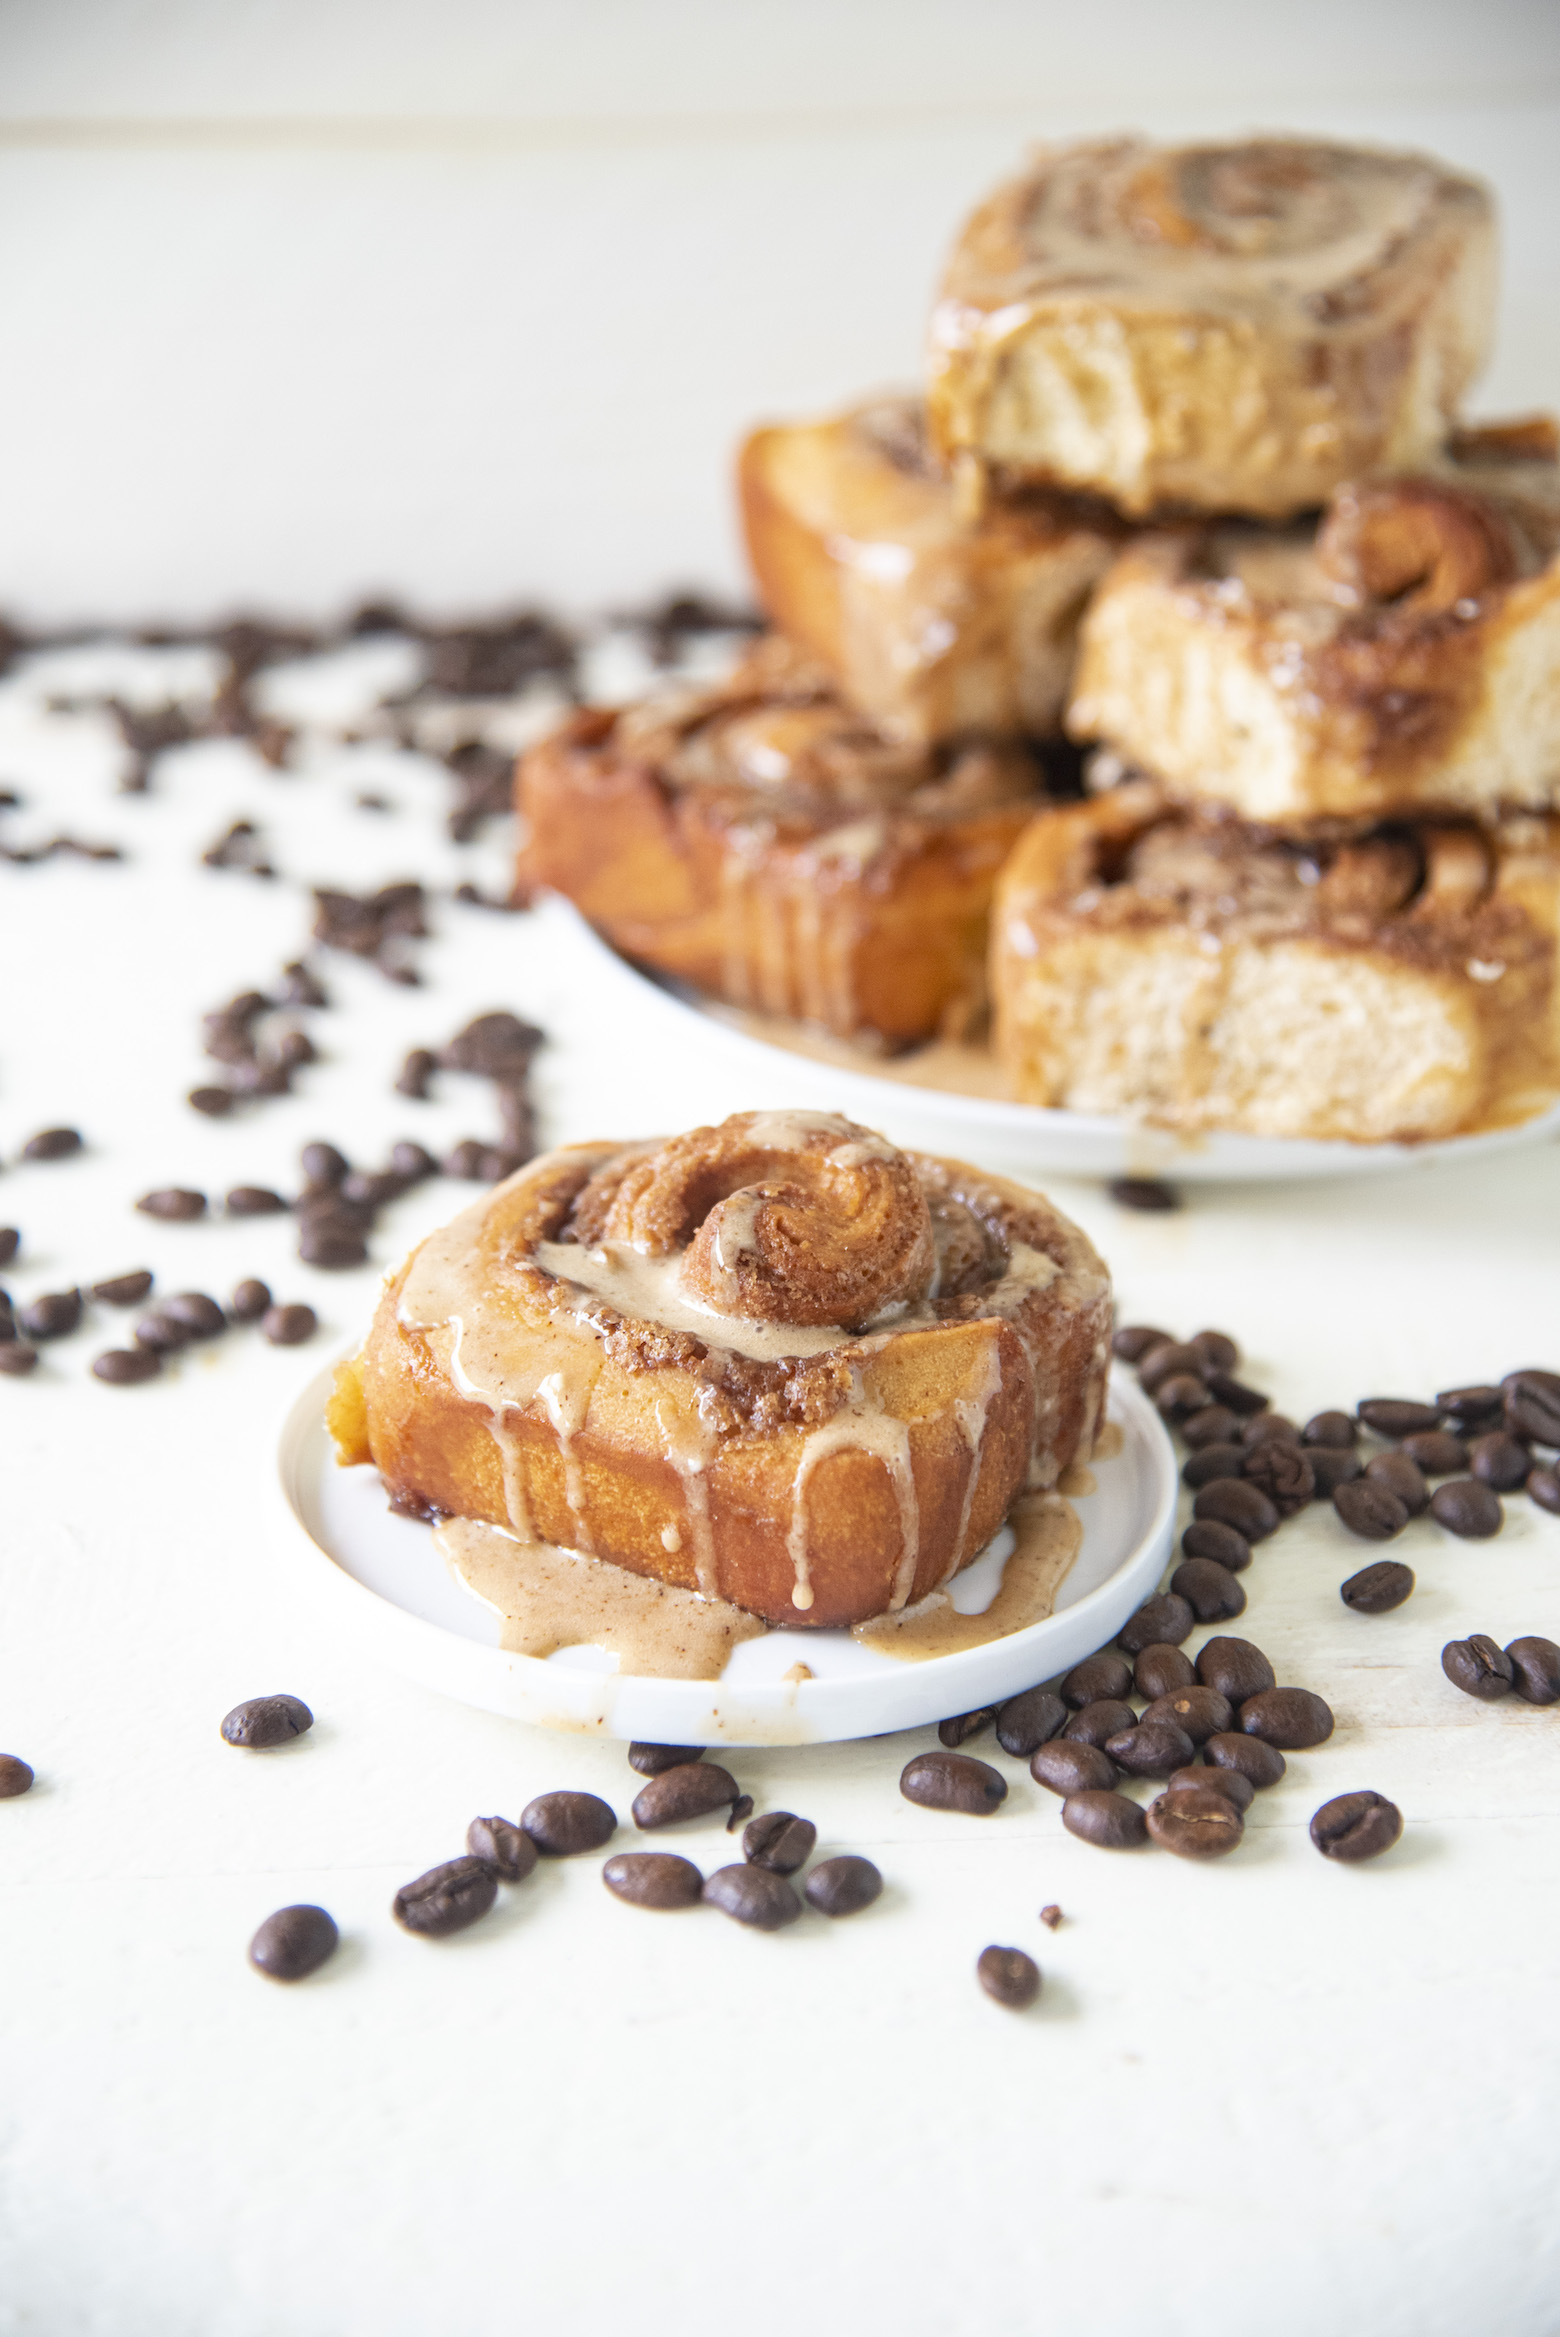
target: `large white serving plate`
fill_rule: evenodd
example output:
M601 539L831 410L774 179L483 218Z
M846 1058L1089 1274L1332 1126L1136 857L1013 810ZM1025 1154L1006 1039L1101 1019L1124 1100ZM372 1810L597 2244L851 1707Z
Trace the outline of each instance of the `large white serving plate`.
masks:
M1463 1160L1560 1136L1560 1103L1518 1126L1419 1144L1367 1144L1222 1132L1186 1136L1119 1117L1050 1109L917 1084L910 1069L889 1077L865 1060L859 1067L811 1053L801 1032L794 1048L736 1026L725 1010L647 974L617 953L577 912L571 912L579 948L600 980L641 1013L673 1061L714 1051L749 1084L754 1106L804 1105L838 1110L915 1148L965 1157L1022 1180L1039 1172L1102 1178L1161 1176L1179 1182L1264 1182L1378 1174L1449 1159Z
M1160 1579L1173 1530L1177 1482L1174 1453L1158 1415L1135 1384L1113 1381L1108 1410L1124 1431L1121 1454L1094 1464L1098 1490L1075 1499L1085 1534L1051 1617L989 1645L922 1662L904 1662L860 1645L845 1631L774 1631L739 1645L718 1682L620 1675L612 1658L593 1648L562 1650L544 1661L500 1649L498 1618L448 1574L427 1526L393 1515L373 1468L339 1469L322 1420L331 1374L313 1380L287 1415L279 1446L284 1549L334 1627L393 1668L461 1701L532 1723L630 1740L699 1744L784 1744L840 1740L909 1728L997 1701L1062 1671L1109 1641ZM982 1611L996 1591L1010 1539L1006 1530L952 1587L954 1604L964 1612ZM816 1675L800 1683L782 1676L800 1661Z

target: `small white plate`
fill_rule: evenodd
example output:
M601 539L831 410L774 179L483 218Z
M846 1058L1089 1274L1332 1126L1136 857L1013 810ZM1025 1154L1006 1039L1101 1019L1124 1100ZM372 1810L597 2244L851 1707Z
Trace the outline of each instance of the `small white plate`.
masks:
M580 948L600 973L642 1009L674 1064L690 1052L717 1052L750 1085L754 1103L833 1108L916 1149L952 1154L1024 1181L1045 1172L1091 1178L1164 1177L1180 1182L1265 1182L1379 1174L1450 1159L1460 1160L1560 1136L1560 1103L1516 1126L1418 1144L1349 1142L1263 1136L1233 1131L1185 1135L1119 1117L1051 1109L918 1084L907 1066L898 1076L829 1059L837 1042L811 1054L800 1031L797 1047L781 1046L727 1019L729 1011L647 974L622 957L576 911L571 913Z
M331 1381L326 1371L303 1392L286 1419L278 1452L287 1548L346 1635L397 1670L465 1703L541 1725L632 1740L693 1744L781 1744L833 1741L905 1729L990 1704L1061 1672L1108 1642L1161 1578L1174 1525L1178 1470L1168 1435L1143 1392L1127 1380L1112 1380L1108 1410L1124 1431L1121 1454L1093 1463L1099 1489L1075 1500L1085 1534L1052 1616L989 1645L922 1662L905 1662L860 1645L846 1631L773 1631L738 1646L718 1682L619 1675L614 1659L593 1648L562 1650L544 1661L500 1649L497 1617L448 1574L427 1526L393 1515L373 1468L339 1469L322 1419ZM980 1612L995 1594L1009 1541L1005 1532L951 1587L955 1606ZM782 1678L800 1660L816 1675L803 1683Z

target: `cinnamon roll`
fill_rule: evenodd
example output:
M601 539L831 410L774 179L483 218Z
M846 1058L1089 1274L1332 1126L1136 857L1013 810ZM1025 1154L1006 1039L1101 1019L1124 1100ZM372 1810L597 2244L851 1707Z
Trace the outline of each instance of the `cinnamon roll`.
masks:
M1281 531L1237 524L1143 536L1125 550L1099 589L1084 621L1076 686L1066 720L1076 738L1101 740L1184 796L1219 799L1250 818L1290 822L1428 807L1481 812L1560 805L1560 476L1552 426L1530 421L1463 433L1446 458L1414 477L1349 484L1337 489L1319 520Z
M1109 1277L1084 1235L1040 1196L960 1163L899 1152L882 1137L831 1114L748 1113L664 1142L576 1145L532 1163L422 1244L387 1285L362 1354L341 1372L329 1419L344 1463L372 1459L398 1503L421 1513L485 1521L523 1542L548 1541L777 1624L851 1625L924 1599L981 1551L1025 1487L1053 1487L1073 1458L1089 1456L1102 1412L1110 1319Z
M923 403L902 397L878 400L820 423L767 426L749 437L739 457L738 481L749 559L773 624L825 661L845 699L897 738L923 745L971 733L1049 735L1059 728L1081 609L1123 533L1104 507L1062 495L1030 492L972 518L961 512L952 485L928 454Z
M1178 508L1282 518L1319 503L1350 476L1413 468L1434 452L1488 351L1493 327L1495 241L1491 200L1484 186L1421 156L1284 137L1169 148L1120 137L1041 149L1023 175L996 190L968 221L954 249L931 323L929 415L935 445L974 473L1104 494L1134 516Z
M529 834L520 859L520 882L561 891L624 953L730 1003L808 1020L837 1035L904 1045L966 1026L982 1008L989 904L997 870L1033 808L1040 775L1035 759L1018 743L971 743L934 751L895 741L841 703L824 669L776 635L766 638L720 688L675 692L620 712L584 710L522 758L518 796Z
M1126 1114L1185 1132L1228 1128L1279 1136L1414 1141L1512 1124L1548 1106L1560 1091L1560 991L1555 972L1560 913L1560 822L1519 815L1493 828L1428 820L1299 838L1207 810L1177 808L1144 781L1036 818L1003 875L993 927L994 1039L1017 1099L1082 1111Z

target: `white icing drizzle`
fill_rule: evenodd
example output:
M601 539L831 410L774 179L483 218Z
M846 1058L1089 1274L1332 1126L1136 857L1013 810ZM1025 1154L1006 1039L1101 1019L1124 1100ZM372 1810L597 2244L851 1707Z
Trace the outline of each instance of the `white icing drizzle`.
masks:
M872 1406L859 1386L844 1409L805 1436L793 1484L791 1517L788 1533L788 1555L795 1575L791 1605L804 1612L813 1606L806 1504L807 1484L821 1462L838 1451L861 1450L880 1460L892 1478L900 1515L902 1550L889 1603L889 1612L904 1606L914 1581L919 1552L919 1510L911 1463L909 1426Z

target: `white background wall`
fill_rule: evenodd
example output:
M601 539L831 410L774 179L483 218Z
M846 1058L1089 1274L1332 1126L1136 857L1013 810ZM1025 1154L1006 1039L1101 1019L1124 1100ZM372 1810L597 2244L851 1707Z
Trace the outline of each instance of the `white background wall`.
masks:
M1560 9L1550 0L1188 0L300 0L0 0L0 603L38 617L199 615L240 601L329 611L365 589L395 589L439 610L534 594L576 606L632 597L679 580L740 584L726 481L731 445L751 418L813 408L913 372L934 273L963 208L1038 135L1138 125L1166 133L1294 126L1427 144L1494 179L1506 211L1506 324L1482 408L1560 402Z

